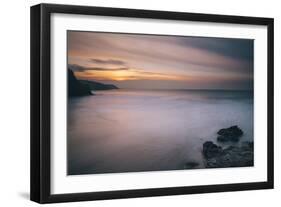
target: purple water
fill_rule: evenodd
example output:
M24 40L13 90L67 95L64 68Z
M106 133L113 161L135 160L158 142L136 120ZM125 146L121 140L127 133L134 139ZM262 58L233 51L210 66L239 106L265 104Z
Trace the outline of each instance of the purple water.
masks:
M185 163L192 161L200 163L198 168L203 168L202 145L205 141L211 140L216 142L216 133L219 129L237 125L245 132L240 141L253 141L253 100L252 91L218 91L196 90L157 90L153 91L131 90L125 90L102 91L94 92L97 95L78 98L70 98L68 104L67 157L68 175L103 173L109 173L166 170L177 170L184 169Z

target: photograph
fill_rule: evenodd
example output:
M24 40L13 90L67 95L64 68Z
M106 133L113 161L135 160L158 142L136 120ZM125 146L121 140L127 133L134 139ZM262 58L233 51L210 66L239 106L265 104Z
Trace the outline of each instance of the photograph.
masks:
M77 5L53 4L38 4L30 7L30 97L30 200L40 203L51 203L180 195L270 189L274 189L274 18L248 15L233 15L229 13L200 13L184 11L155 10Z
M253 39L224 38L216 37L121 33L67 30L67 131L67 175L160 171L181 170L204 170L212 168L245 167L254 167L254 161L254 43Z

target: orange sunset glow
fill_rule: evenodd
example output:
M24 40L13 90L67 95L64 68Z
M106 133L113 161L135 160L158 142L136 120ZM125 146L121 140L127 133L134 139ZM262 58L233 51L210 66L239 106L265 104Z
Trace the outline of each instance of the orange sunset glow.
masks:
M148 80L173 80L177 81L184 80L188 80L191 78L185 75L180 75L170 74L172 75L157 73L149 72L145 72L137 70L131 69L127 69L129 70L106 71L93 71L89 70L81 72L79 71L75 73L78 78L84 79L105 80L114 81L135 80L139 80L143 79Z

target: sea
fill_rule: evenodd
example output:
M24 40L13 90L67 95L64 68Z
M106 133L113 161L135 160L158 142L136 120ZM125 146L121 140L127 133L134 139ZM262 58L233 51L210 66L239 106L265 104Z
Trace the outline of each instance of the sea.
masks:
M235 125L241 128L244 133L240 141L253 141L253 91L217 90L131 90L120 89L104 91L94 91L95 95L68 99L67 120L67 175L137 172L171 170L185 170L186 163L194 162L198 164L195 169L204 169L204 158L202 154L203 142L210 141L217 143L217 131L222 128L226 128ZM229 144L222 144L224 148Z

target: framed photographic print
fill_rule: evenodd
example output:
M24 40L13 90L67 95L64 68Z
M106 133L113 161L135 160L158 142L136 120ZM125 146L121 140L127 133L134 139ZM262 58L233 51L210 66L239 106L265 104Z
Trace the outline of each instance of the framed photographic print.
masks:
M273 19L269 18L187 13L64 5L42 4L31 7L31 200L41 203L93 200L201 193L273 188Z

